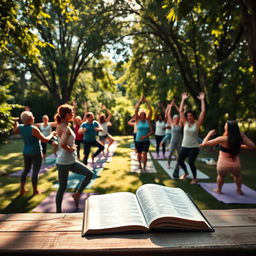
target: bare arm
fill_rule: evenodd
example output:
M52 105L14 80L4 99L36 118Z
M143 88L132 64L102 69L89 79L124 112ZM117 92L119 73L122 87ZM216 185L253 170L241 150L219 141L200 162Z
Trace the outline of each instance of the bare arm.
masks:
M112 115L109 109L105 107L106 110L108 115L107 114L106 122L110 122Z
M19 134L20 133L18 119L19 118L15 119L14 120L14 126L12 132L12 134Z
M247 148L248 146L249 149L256 149L256 146L254 142L250 139L243 133L241 133L241 136L243 140L243 142L247 147L244 147ZM242 146L243 148L243 145Z
M205 94L202 92L201 91L198 97L198 98L201 102L201 110L198 120L197 125L199 129L202 124L204 120L206 111L205 100Z
M76 150L76 145L70 146L66 143L68 143L68 139L70 135L70 129L69 131L68 127L62 127L60 133L61 134L60 137L60 146L65 150L68 152L72 152Z
M190 95L186 92L185 92L183 93L182 94L182 99L180 104L179 111L180 119L183 124L187 121L186 120L184 113L184 109L185 101L189 96Z
M33 128L32 126L32 135L34 136L43 142L47 142L57 133L55 132L51 132L51 134L47 136L44 136L39 129L40 128L38 128L34 126Z
M203 140L202 144L200 144L200 147L212 146L216 146L215 145L223 143L227 141L227 137L225 136L220 136L214 139L212 139L210 140L211 137L216 134L216 131L214 130L210 130L206 136Z
M136 123L139 119L139 114L138 116L139 108L139 107L142 101L143 97L141 97L141 99L136 103L135 108L135 114L134 116Z

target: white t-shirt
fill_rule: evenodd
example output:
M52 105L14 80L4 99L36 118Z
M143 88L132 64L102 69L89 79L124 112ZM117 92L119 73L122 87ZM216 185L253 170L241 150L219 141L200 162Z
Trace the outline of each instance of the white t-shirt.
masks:
M165 121L161 121L160 123L160 121L156 121L155 126L155 135L159 136L163 136L165 135L165 131L164 127L165 129L165 123L166 125Z

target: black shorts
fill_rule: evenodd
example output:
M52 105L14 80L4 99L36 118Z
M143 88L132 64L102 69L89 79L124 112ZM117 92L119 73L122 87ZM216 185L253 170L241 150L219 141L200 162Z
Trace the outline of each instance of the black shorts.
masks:
M106 135L100 136L99 135L99 140L102 142L104 142L109 136L107 133Z
M135 143L135 147L137 151L137 153L146 152L148 152L149 151L150 141L139 141L141 142L136 141Z

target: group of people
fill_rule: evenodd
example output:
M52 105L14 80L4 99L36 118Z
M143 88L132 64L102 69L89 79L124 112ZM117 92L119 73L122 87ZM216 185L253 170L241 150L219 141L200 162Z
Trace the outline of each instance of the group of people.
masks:
M197 97L201 104L201 110L198 119L195 111L185 109L185 103L189 96L185 91L181 96L181 102L179 107L173 99L167 106L163 114L156 115L155 124L156 154L159 155L160 147L162 145L163 155L165 154L165 144L168 139L170 140L170 146L169 155L167 159L168 168L170 168L172 156L176 150L177 154L177 161L173 175L175 178L186 179L188 172L185 162L187 158L193 177L190 184L197 184L197 170L195 163L200 147L214 146L219 145L220 150L217 165L217 187L214 191L217 193L222 193L222 187L224 183L224 179L228 173L231 173L237 186L237 194L243 194L241 187L242 183L240 170L241 168L239 155L241 148L247 148L256 149L256 144L244 134L240 132L239 127L236 121L228 121L225 125L223 135L213 139L209 139L217 132L212 129L203 140L201 144L199 141L199 131L205 118L206 112L205 95L202 91ZM146 171L147 161L147 152L149 151L150 137L154 132L151 121L152 117L152 107L143 95L135 106L135 116L127 123L134 126L134 137L135 145L139 167L142 171ZM143 110L139 111L139 106L146 102L147 111ZM179 176L179 170L180 166L183 170L185 175ZM173 115L172 110L174 107L178 113Z
M31 111L27 110L23 112L20 117L23 124L19 124L17 119L15 119L13 134L21 134L24 142L23 157L24 155L24 170L22 173L20 181L20 196L25 193L26 178L32 166L32 177L33 195L38 194L38 174L43 160L45 159L47 143L52 144L56 155L56 164L58 171L59 186L56 197L56 208L57 212L61 212L62 199L67 186L68 177L69 171L84 175L84 177L78 189L72 196L77 208L81 193L89 183L94 174L93 169L88 166L88 159L90 152L92 146L98 148L91 156L92 162L102 152L104 152L106 140L108 141L107 152L114 141L113 137L108 133L108 127L111 126L111 112L102 104L97 116L97 122L93 113L86 110L83 118L76 115L76 105L63 104L59 106L54 117L54 122L49 122L48 116L44 115L42 123L34 123L34 117ZM214 191L221 194L225 176L229 173L233 174L237 187L237 193L243 194L241 187L242 183L240 168L240 164L239 153L241 148L256 148L256 145L244 134L240 132L236 121L228 121L225 125L223 135L213 139L209 139L217 132L211 129L200 145L198 138L199 131L206 115L205 96L203 92L199 93L198 98L201 103L201 109L198 119L195 111L185 109L185 103L189 96L185 91L181 96L181 101L179 107L173 99L167 106L163 115L157 115L155 122L155 134L157 155L162 145L163 153L165 153L165 144L168 139L170 143L169 155L167 159L169 169L171 165L172 155L177 151L177 162L175 167L173 177L178 178L185 179L188 175L185 159L188 158L188 163L192 172L193 177L190 183L197 184L197 170L195 163L200 147L212 146L219 145L220 149L217 165L217 187ZM146 172L147 164L147 154L150 144L150 137L154 132L152 121L152 108L148 100L143 95L135 106L135 114L128 124L134 125L134 138L139 168ZM84 155L83 162L79 161L80 157L80 150L82 143L84 147ZM179 176L179 170L180 166L184 171L184 175ZM146 105L146 110L140 108L142 104ZM173 107L179 113L173 114ZM56 131L52 131L52 127L56 127ZM70 126L70 122L73 122L73 127ZM96 138L99 134L99 140Z
M93 112L85 112L83 119L79 116L75 116L76 112L76 106L64 104L58 107L57 112L54 117L54 122L49 122L48 116L44 115L42 123L35 123L33 113L28 110L22 112L20 118L23 124L19 124L17 117L15 120L13 134L21 134L24 142L23 152L24 164L24 169L21 175L20 186L20 196L26 192L25 185L27 176L32 166L32 179L33 195L38 194L38 174L41 168L42 162L46 155L46 147L48 142L53 145L56 156L56 164L58 171L59 186L56 197L56 211L61 212L62 199L67 186L68 177L69 171L83 175L85 175L77 191L72 196L78 209L79 200L81 193L88 184L94 175L93 168L88 167L88 158L90 153L91 147L97 147L96 152L92 154L92 163L94 163L94 158L105 149L105 144L108 140L107 153L110 146L114 141L113 137L108 132L108 126L110 126L111 113L103 104L98 114L98 123L94 118ZM80 153L80 145L82 141L84 148L84 156L83 163L79 161ZM71 129L70 124L73 120L73 129ZM52 127L56 127L56 131L52 131ZM102 112L107 111L107 116ZM96 138L99 134L99 140Z

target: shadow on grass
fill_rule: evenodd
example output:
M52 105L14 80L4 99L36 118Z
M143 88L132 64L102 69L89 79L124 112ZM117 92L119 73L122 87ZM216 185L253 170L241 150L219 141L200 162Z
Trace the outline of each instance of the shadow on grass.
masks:
M28 212L34 208L34 207L35 206L31 207L30 201L33 197L33 195L29 195L25 196L25 195L22 196L18 195L17 197L13 199L11 203L4 209L0 211L0 212L4 214L13 213L24 213Z

